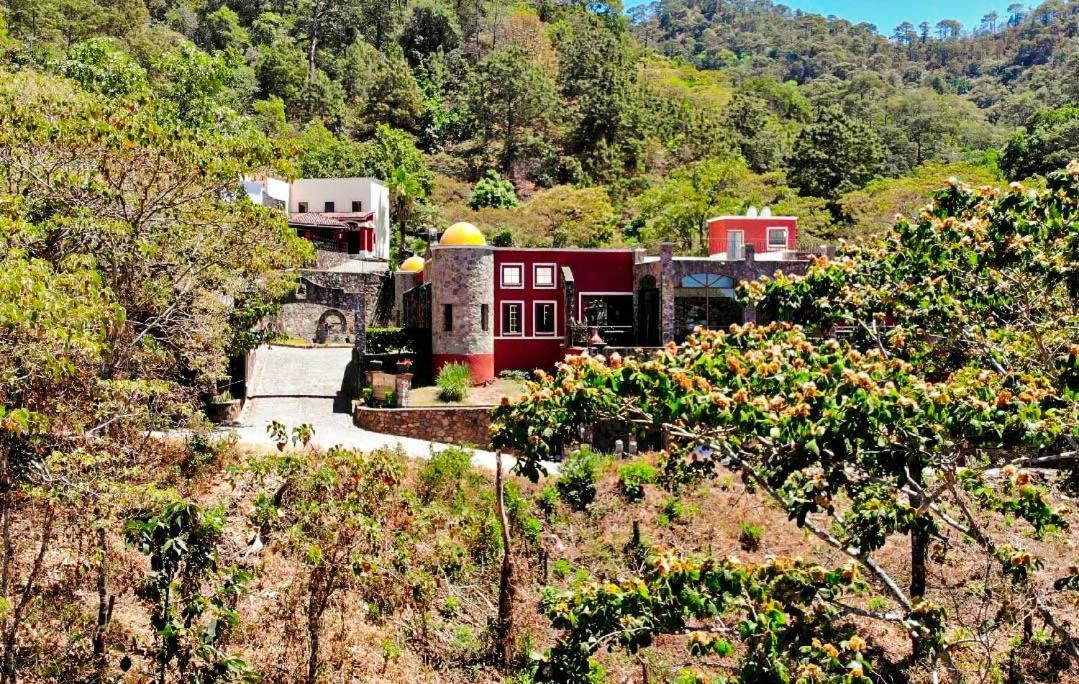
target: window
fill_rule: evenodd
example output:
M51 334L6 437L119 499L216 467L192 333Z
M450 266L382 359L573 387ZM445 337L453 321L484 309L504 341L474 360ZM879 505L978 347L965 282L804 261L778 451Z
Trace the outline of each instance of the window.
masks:
M354 200L351 202L352 207L351 211L357 213L362 211L362 201Z
M537 264L534 266L533 285L535 288L546 289L552 289L556 287L555 272L555 264Z
M444 326L443 327L444 331L453 331L453 308L452 304L444 304L443 319Z
M744 231L740 230L732 230L728 232L727 259L744 259Z
M489 330L489 304L481 304L481 330L485 332Z
M520 289L524 287L523 276L523 264L503 264L501 267L501 284L502 288Z
M788 229L785 227L770 227L768 230L768 251L783 250L787 248L788 240Z
M335 203L331 201L327 201L324 205L324 212L335 212Z
M501 310L501 321L502 335L507 336L519 336L523 334L523 302L503 302Z
M534 303L534 334L537 336L553 336L557 333L556 320L556 302L549 302L538 301Z
M308 203L306 202L298 202L298 213L304 213L308 212Z

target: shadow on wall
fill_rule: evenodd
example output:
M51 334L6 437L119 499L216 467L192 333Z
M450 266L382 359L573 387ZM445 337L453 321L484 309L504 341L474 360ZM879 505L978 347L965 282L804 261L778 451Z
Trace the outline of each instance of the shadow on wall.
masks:
M333 412L349 414L352 412L352 400L358 396L360 362L354 349L352 356L344 371L341 386L334 399Z

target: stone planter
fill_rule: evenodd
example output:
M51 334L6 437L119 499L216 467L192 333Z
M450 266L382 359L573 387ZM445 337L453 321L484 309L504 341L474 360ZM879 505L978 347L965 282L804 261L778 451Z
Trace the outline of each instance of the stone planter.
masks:
M243 399L234 399L226 402L212 402L207 405L205 409L205 413L208 419L215 424L230 423L238 421L243 405Z

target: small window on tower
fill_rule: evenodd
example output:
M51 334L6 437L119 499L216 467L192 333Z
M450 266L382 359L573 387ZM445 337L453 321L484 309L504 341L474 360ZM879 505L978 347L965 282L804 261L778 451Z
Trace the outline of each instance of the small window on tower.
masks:
M335 203L331 201L327 201L324 205L324 212L330 213L335 211Z
M298 213L304 213L308 212L308 203L306 202L298 202Z
M489 304L481 304L481 330L485 332L489 330Z
M453 331L453 308L452 304L445 304L443 313L444 323L444 331Z
M363 211L362 206L362 201L354 200L352 202L352 212L358 213Z

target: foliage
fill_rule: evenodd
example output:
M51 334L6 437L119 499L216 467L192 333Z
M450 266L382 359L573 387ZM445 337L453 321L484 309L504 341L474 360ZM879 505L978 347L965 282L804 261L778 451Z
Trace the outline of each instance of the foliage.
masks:
M894 224L896 214L916 217L925 205L928 196L954 178L975 186L989 185L994 186L1002 184L999 176L990 169L963 163L957 164L928 163L914 169L910 175L904 177L875 179L861 189L847 193L839 199L840 211L851 225L850 234L854 236L878 235L886 232ZM800 227L804 226L804 222L800 220Z
M636 461L619 467L619 484L622 496L632 503L641 500L645 494L644 486L655 482L656 475L654 467L646 461Z
M733 656L735 649L727 639L702 627L708 619L721 616L737 623L736 633L746 647L737 668L741 681L787 681L791 679L838 682L867 682L871 666L863 654L867 642L859 635L838 633L831 619L836 613L829 603L863 586L855 567L831 570L796 559L777 557L762 565L744 564L732 558L717 559L687 556L661 548L647 559L645 575L609 583L588 582L568 591L546 590L542 608L555 627L563 630L563 636L538 665L536 681L587 681L591 654L602 648L620 647L632 653L650 645L658 634L689 632L687 647L695 655Z
M206 681L258 681L258 677L241 658L229 655L221 649L238 620L236 604L251 576L248 571L237 569L226 570L218 568L217 547L225 520L223 511L202 509L192 502L177 501L128 521L124 528L128 541L150 559L150 571L138 591L139 597L151 605L151 623L156 639L155 653L157 681L166 681L167 673L174 669L179 680Z
M1022 464L1070 464L1070 445L1079 431L1079 405L1075 382L1078 283L1073 222L1079 206L1079 168L1050 175L1045 191L970 189L956 184L940 192L918 222L901 220L887 236L871 244L847 248L838 260L817 259L804 277L776 276L742 286L744 297L765 315L817 326L818 338L788 324L733 326L729 332L700 331L680 348L671 345L647 359L570 357L554 377L541 375L522 401L495 409L494 445L521 449L518 472L535 478L553 451L571 444L577 427L610 417L663 427L672 445L666 468L680 479L713 476L721 458L780 505L797 525L860 564L896 611L872 615L904 626L917 652L941 653L954 620L934 598L927 582L930 538L948 528L964 536L1035 604L1044 600L1030 577L1043 561L1030 552L994 538L986 520L1003 514L1027 521L1033 537L1068 524ZM911 583L905 590L873 557L896 533L909 536ZM1057 637L1074 646L1073 638L1044 605L1038 612ZM842 339L827 338L837 324L844 324ZM996 625L999 630L1020 629L1014 620ZM991 476L998 467L1007 476L997 484ZM1020 628L1028 640L1033 631L1028 622Z
M373 354L394 353L415 353L416 349L415 344L416 331L395 327L367 327L365 331L365 338L368 352Z
M468 395L472 386L471 368L465 363L451 363L443 366L437 375L436 382L439 389L439 398L444 401L451 402L462 402Z
M818 113L816 121L802 130L795 142L789 165L790 183L804 194L834 200L846 192L862 187L880 172L883 158L880 141L875 132L864 123L848 117L838 109L824 109Z
M1060 168L1079 156L1079 105L1067 105L1056 109L1038 111L1025 123L1024 128L1014 134L1005 147L1000 160L1001 169L1010 180L1019 180L1036 175L1043 175Z
M429 502L433 500L452 501L460 496L463 480L470 471L472 455L470 451L457 447L448 447L437 451L433 451L427 463L420 472L417 493L423 501Z
M484 177L476 183L472 196L469 201L469 206L474 210L486 207L512 207L517 206L518 202L513 185L510 181L502 179L494 170L488 170Z
M602 461L602 456L585 445L567 457L561 466L558 479L555 484L560 498L576 511L584 511L593 503L596 497L597 484Z

